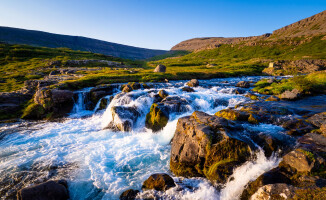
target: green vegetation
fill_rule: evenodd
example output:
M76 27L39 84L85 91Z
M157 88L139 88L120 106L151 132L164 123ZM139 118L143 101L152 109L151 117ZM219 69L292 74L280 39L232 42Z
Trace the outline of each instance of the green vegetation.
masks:
M187 51L183 51L179 50L177 51L170 51L162 55L155 56L147 60L150 61L155 61L164 59L169 58L176 57L180 57L188 54L192 52Z
M317 94L326 92L326 72L322 71L323 72L318 72L312 73L308 75L295 76L295 77L271 83L270 82L269 84L267 79L259 80L261 81L257 82L253 91L264 94L272 94L277 95L282 93L287 90L292 91L290 90L296 89L300 92L304 94L309 94L313 93Z

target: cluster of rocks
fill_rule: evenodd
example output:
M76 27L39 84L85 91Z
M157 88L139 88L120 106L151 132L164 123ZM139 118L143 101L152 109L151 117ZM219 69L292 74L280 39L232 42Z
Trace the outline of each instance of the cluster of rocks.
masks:
M63 62L59 60L55 60L53 61L49 61L47 64L48 67L61 67L59 66L68 67L76 67L92 65L92 66L95 65L113 67L121 67L123 63L116 62L112 61L104 60L68 60L64 62Z

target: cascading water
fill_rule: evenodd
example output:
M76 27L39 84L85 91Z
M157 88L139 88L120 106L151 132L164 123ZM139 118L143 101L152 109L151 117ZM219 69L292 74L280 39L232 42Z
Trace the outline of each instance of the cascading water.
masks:
M86 110L84 96L90 89L77 92L78 98L71 115L63 122L47 122L31 124L27 122L0 125L1 135L5 135L0 142L0 180L1 184L0 195L7 199L13 195L12 190L21 188L23 184L28 185L50 179L66 178L69 184L70 199L117 199L122 192L127 189L140 189L142 183L149 175L159 172L169 173L170 142L174 134L178 118L189 115L195 110L199 110L212 114L229 106L233 106L241 102L250 100L242 95L226 92L233 88L231 84L241 80L257 80L261 77L250 77L242 79L236 78L201 81L202 87L196 87L194 93L186 93L181 90L185 82L179 81L166 84L158 84L156 88L136 90L129 93L115 95L105 111ZM258 152L255 160L244 164L235 170L232 181L231 178L220 192L204 178L187 178L173 177L179 186L159 194L165 199L237 199L247 182L277 165L279 161L276 157L266 158L262 152ZM164 129L154 134L151 130L144 128L145 116L149 111L156 93L162 88L166 90L171 97L179 97L188 102L183 111L172 113L168 123ZM133 107L141 114L131 132L114 132L109 129L104 129L112 120L112 106ZM276 132L281 132L282 128L271 125L252 126L253 131L267 131L272 129ZM147 194L144 193L139 194L139 198ZM241 174L246 174L246 178L242 178ZM15 176L20 177L25 175L13 181Z

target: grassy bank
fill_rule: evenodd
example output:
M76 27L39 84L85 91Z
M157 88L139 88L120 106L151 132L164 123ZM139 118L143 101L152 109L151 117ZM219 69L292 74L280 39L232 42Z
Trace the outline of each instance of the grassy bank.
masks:
M259 93L264 94L271 94L278 95L282 93L287 90L292 91L293 89L297 89L300 92L304 94L315 94L326 93L326 72L324 71L322 72L318 72L312 73L308 75L296 76L292 78L288 79L284 79L280 81L269 83L267 79L262 80L256 83L255 87L253 90Z

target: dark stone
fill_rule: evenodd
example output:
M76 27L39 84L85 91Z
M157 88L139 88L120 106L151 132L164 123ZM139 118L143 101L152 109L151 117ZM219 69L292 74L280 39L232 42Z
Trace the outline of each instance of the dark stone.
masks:
M250 87L250 83L247 81L241 81L237 83L236 86L237 87L245 88L249 88Z
M23 190L18 191L17 198L19 200L67 200L69 197L68 193L67 182L63 180L59 180L61 181L50 181L30 187L22 189Z
M129 190L124 191L120 196L120 200L134 200L139 192L138 190L129 189Z
M142 189L144 190L153 189L159 191L165 191L171 188L176 186L174 180L167 174L163 173L159 173L157 174L152 174L143 184Z
M162 99L166 98L169 94L164 90L160 90L158 94L159 94L159 95Z
M183 86L182 91L189 92L194 92L195 90L193 88L189 87L184 87Z

